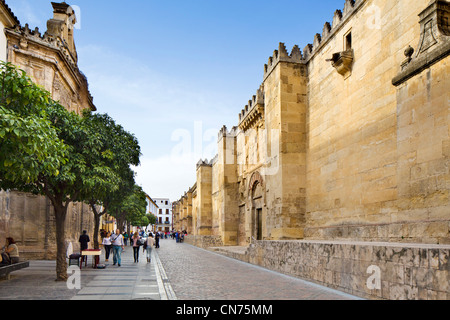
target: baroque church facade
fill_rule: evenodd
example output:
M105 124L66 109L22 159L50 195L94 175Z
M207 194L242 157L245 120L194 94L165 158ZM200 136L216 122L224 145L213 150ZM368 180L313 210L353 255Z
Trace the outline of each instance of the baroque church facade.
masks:
M64 2L60 3L52 3L53 9L53 18L47 21L47 31L42 34L38 28L31 30L27 23L23 27L4 0L0 0L0 16L2 31L0 35L0 59L11 63L23 70L31 77L33 81L51 93L52 98L59 102L69 110L80 114L85 109L96 110L93 100L88 88L88 82L85 76L78 67L78 60L74 37L74 26L76 22L76 17L72 8ZM0 240L8 236L13 237L20 246L22 257L30 259L53 259L56 255L55 225L52 205L46 197L38 196L20 192L0 190ZM87 230L92 234L94 226L94 219L93 214L89 206L81 203L73 203L69 206L66 224L66 237L76 248L78 244L78 238L82 230Z

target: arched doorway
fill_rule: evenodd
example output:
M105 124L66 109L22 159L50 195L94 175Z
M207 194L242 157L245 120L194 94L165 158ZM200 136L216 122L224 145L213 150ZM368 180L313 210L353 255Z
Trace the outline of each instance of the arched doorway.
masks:
M250 180L249 187L249 194L251 209L251 237L257 240L263 240L263 231L264 219L263 212L265 201L264 199L265 193L264 183L262 177L259 172L255 172L252 176Z
M263 209L263 189L261 183L257 182L254 186L252 192L252 218L253 216L252 231L253 237L257 240L263 240L263 217L262 213Z

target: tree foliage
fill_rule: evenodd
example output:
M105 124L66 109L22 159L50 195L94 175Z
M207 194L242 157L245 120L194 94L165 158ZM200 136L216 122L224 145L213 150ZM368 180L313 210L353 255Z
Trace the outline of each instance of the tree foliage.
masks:
M58 133L49 120L47 112L47 106L50 100L49 93L34 84L25 72L8 63L0 62L0 178L3 182L0 186L5 189L23 182L28 183L35 181L40 173L44 173L49 176L59 176L59 166L67 162L67 149L63 141L58 137ZM12 182L12 185L7 185L6 182Z
M147 213L147 218L149 222L148 224L149 224L153 225L157 223L157 218L154 214L150 213L148 215Z
M97 135L100 141L97 149L90 155L88 165L91 175L95 179L95 183L84 190L82 197L91 207L94 213L95 226L94 229L94 248L99 248L98 238L100 217L111 211L111 204L124 200L123 191L124 186L134 184L134 173L130 170L130 165L138 166L140 162L139 158L141 154L139 144L136 138L115 122L111 117L106 114L96 114L86 111L83 115L83 120L92 135ZM101 206L103 210L97 210Z
M114 216L117 219L119 228L122 229L126 221L128 221L133 225L138 226L142 226L142 220L146 215L146 211L147 205L146 196L141 187L135 184L123 189L122 198L116 198L112 204L110 214Z
M51 99L50 93L34 84L24 72L7 63L1 63L0 88L0 188L10 189L44 195L50 199L54 209L56 224L57 258L57 280L67 281L67 265L65 255L65 224L68 206L75 201L89 203L93 209L96 223L94 241L98 239L99 220L101 215L108 212L122 222L129 221L136 225L146 224L146 198L142 188L136 186L131 166L139 166L140 148L137 139L106 114L95 114L86 110L82 116L68 110L57 102ZM99 206L103 206L103 212L98 211Z

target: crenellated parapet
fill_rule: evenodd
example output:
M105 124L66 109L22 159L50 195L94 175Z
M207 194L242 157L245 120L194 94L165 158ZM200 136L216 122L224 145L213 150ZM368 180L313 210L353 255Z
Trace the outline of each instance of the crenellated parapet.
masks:
M61 55L73 69L78 69L77 63L74 57L66 44L62 38L49 35L47 31L42 35L38 27L33 30L30 29L28 23L23 27L18 25L13 29L7 29L7 32L16 34L16 36L20 37L20 46L13 49L21 49L26 50L30 41L59 51Z
M306 65L309 61L343 26L362 6L367 0L346 0L344 6L343 10L336 10L334 14L332 22L325 22L322 33L318 33L314 36L314 40L312 44L307 44L302 52L296 44L289 54L284 43L280 43L278 48L268 60L268 63L264 65L264 82L280 62L286 62ZM261 86L256 95L252 98L239 115L239 128L244 131L254 127L257 124L264 123L264 87ZM351 66L353 59L353 52L345 52L332 56L333 64L340 74L347 75L351 72Z
M211 167L213 163L212 159L210 162L208 159L202 160L204 159L200 159L197 163L196 166L197 170L201 167L202 167L206 166Z
M218 134L218 140L219 140L225 137L232 137L236 136L238 129L237 127L233 127L229 132L225 124L220 130Z
M244 131L248 130L248 129L259 125L264 122L264 110L265 106L264 95L264 86L262 85L257 91L257 92L248 103L244 108L239 115L239 128Z
M305 63L304 58L301 51L297 45L294 46L290 54L288 52L286 48L285 44L280 42L278 50L274 50L273 56L269 57L268 63L264 67L264 79L266 79L280 62L297 63Z
M340 9L336 10L333 17L332 22L325 22L323 29L321 34L317 33L314 38L313 43L306 46L303 51L303 58L305 63L309 62L309 61L330 39L334 37L337 32L343 27L350 17L354 15L362 6L367 0L346 0L344 6L343 11L339 10Z

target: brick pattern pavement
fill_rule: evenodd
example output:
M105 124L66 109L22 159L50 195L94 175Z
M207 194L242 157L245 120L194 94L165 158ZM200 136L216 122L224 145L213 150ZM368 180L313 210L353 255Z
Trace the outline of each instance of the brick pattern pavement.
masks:
M159 241L161 248L156 250L174 291L179 300L352 300L360 298L296 278L281 274L236 260L183 243L179 244L172 239Z

